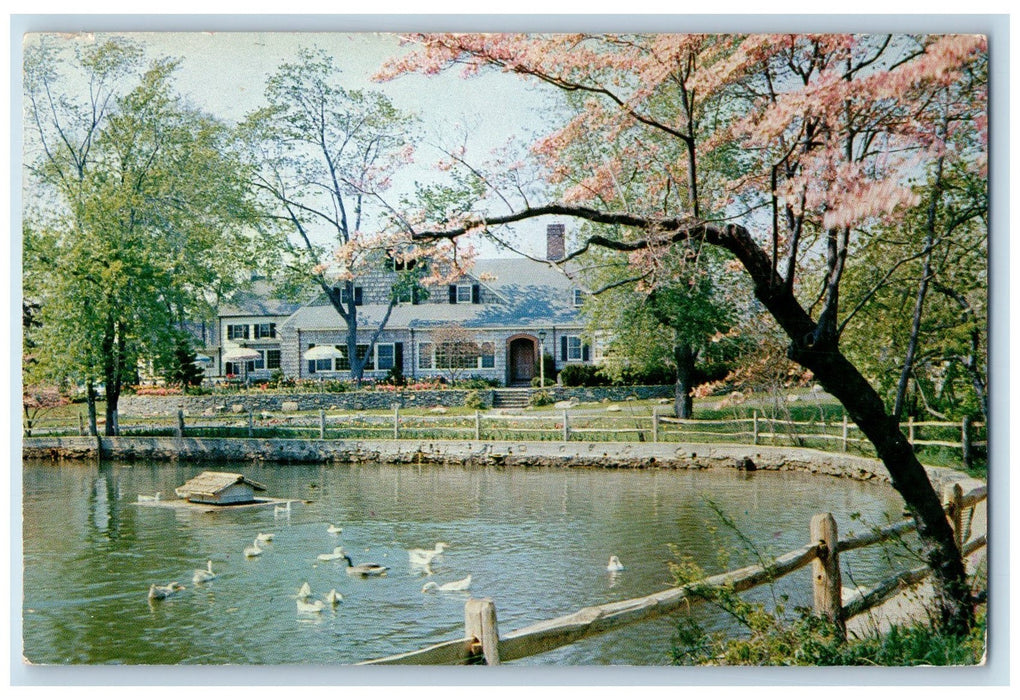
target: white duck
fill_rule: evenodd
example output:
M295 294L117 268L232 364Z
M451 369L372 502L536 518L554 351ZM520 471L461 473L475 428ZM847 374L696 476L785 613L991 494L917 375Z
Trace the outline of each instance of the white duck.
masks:
M252 558L260 556L264 551L259 547L259 543L257 539L256 539L251 546L245 548L243 551L244 556L248 558Z
M299 600L306 600L310 598L312 594L309 584L306 582L300 587L296 597Z
M624 567L621 562L618 556L614 555L610 557L607 567L607 570L611 572L616 572L624 570Z
M303 613L321 613L324 608L324 604L322 600L310 601L299 599L296 602L298 612Z
M427 582L422 589L422 593L437 591L465 591L469 589L473 577L469 575L463 579L442 584L438 584L433 581Z
M274 539L275 535L274 533L265 533L259 532L255 539L256 543L261 545L270 542Z
M422 549L412 549L408 550L409 560L412 566L417 566L425 568L429 567L434 558L441 554L449 545L444 542L437 542L434 548L430 550Z
M355 566L348 555L343 554L342 557L346 562L348 575L359 575L363 577L372 576L382 576L388 571L388 567L373 563L365 563Z
M332 553L323 554L319 554L317 557L318 560L325 561L330 561L343 558L345 555L344 547L339 546L335 547Z
M153 584L150 587L148 594L148 600L163 600L171 596L180 591L186 588L177 582L172 582L164 586Z
M328 524L327 531L329 534L338 535L342 533L342 527L337 526L333 524Z
M155 495L151 496L139 494L137 498L139 502L156 502L160 501L161 492L156 492Z
M334 589L330 589L332 590L325 596L325 601L334 607L338 605L343 600L343 596Z
M192 579L194 584L198 584L207 582L217 578L217 574L214 573L212 567L212 560L208 560L206 570L198 569L195 570Z

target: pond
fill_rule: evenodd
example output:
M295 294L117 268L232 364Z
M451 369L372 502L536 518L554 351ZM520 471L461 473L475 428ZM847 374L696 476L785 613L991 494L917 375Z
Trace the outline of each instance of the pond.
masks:
M588 606L650 594L674 585L669 566L682 551L711 573L720 572L719 549L731 552L731 567L755 562L732 528L722 526L711 502L761 551L775 555L805 545L812 514L832 511L843 533L900 518L901 502L890 486L798 473L675 470L517 469L430 466L119 463L52 463L27 461L23 464L24 657L36 664L348 664L407 651L463 636L464 605L469 595L494 599L501 633ZM624 628L514 664L669 664L675 618L666 617ZM205 511L147 506L136 501L140 494L172 497L173 489L204 470L237 471L267 486L271 497L300 499L286 516L268 508ZM844 557L844 578L863 585L881 579L890 565L880 548L867 548ZM358 562L374 561L391 567L386 577L363 579L346 575L344 564L316 558L340 545ZM774 591L759 588L755 595L789 594L791 606L811 604L810 567L781 580ZM297 611L296 593L306 581L318 600L335 588L345 599L317 614ZM430 548L440 540L450 546L433 563L431 577L410 566L409 548ZM472 576L470 593L422 593L425 581L447 582ZM187 588L166 601L149 603L149 584L179 581ZM246 558L242 552L260 531L276 535L258 558ZM206 584L193 584L192 573L209 560L218 576ZM711 628L730 624L719 613L698 612ZM619 557L626 569L612 574L605 567L611 554ZM343 528L338 536L326 530L331 523Z

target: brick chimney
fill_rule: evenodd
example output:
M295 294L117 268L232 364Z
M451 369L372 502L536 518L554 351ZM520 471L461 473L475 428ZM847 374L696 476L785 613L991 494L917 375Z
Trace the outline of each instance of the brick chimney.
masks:
M549 224L547 227L547 260L552 261L558 261L565 257L565 224Z

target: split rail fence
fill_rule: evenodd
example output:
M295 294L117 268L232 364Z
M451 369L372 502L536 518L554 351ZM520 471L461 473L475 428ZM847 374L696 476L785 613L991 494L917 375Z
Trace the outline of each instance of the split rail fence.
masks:
M169 435L193 437L259 437L341 439L428 439L576 441L705 442L807 447L871 454L871 445L844 413L841 420L794 421L762 415L755 409L750 417L709 420L684 420L661 415L655 406L651 413L633 410L611 413L589 409L557 409L524 414L476 411L473 415L408 414L395 407L390 415L319 411L300 413L268 412L220 412L214 415L163 417L120 417L120 435ZM958 450L964 464L972 465L976 450L987 450L986 425L966 418L959 422L915 421L911 418L901 425L910 443L916 447L932 446ZM86 419L81 415L76 419L36 419L24 425L26 436L86 434Z
M469 599L465 606L465 632L463 637L435 644L419 650L363 662L362 665L433 665L498 664L546 652L592 636L671 612L707 596L712 589L726 587L739 593L776 580L808 565L812 565L814 612L830 619L844 632L847 621L885 602L898 593L923 581L931 572L924 566L900 572L867 589L857 588L844 600L839 561L840 554L900 537L916 528L914 520L904 520L862 535L840 540L832 514L824 513L811 518L809 543L766 563L744 567L643 597L583 608L577 612L526 626L500 636L494 600L489 598ZM970 539L975 507L988 496L984 485L964 495L958 483L946 488L944 495L946 512L965 558L987 545L985 533Z

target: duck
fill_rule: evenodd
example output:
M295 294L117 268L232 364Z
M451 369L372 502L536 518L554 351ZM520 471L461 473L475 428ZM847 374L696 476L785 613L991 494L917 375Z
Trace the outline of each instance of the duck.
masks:
M355 566L348 555L344 554L341 556L346 561L348 575L359 575L363 577L372 576L383 576L389 568L375 563L365 563Z
M614 572L625 570L618 556L614 555L610 557L607 567L607 571Z
M309 585L306 581L299 589L297 596L297 600L306 600L311 597L312 593Z
M465 591L469 589L473 577L469 575L463 579L442 584L438 584L434 581L430 581L425 584L422 589L422 593L437 591Z
M324 604L322 600L310 601L299 599L296 602L298 612L305 613L321 613L324 608Z
M156 492L155 495L151 496L139 494L137 498L138 502L159 502L161 497L161 492Z
M256 543L260 544L264 544L270 542L274 539L275 535L274 533L263 533L259 532L255 539Z
M338 535L342 533L342 528L332 524L328 524L327 531L329 534Z
M330 561L342 558L345 556L344 548L341 546L337 546L339 547L335 547L332 553L323 554L319 554L317 557L318 560L325 561Z
M148 600L163 600L173 595L182 590L185 590L185 587L177 582L172 582L166 585L151 584L148 594Z
M250 558L257 557L261 555L263 551L259 546L258 540L256 539L251 546L245 548L243 551L244 556Z
M331 589L329 593L325 597L325 601L331 605L331 606L336 607L339 603L343 601L343 596L334 589Z
M208 559L206 570L198 569L195 570L192 579L194 584L204 583L214 579L218 576L213 572L212 565L212 561Z
M434 548L430 550L422 549L412 549L408 550L409 559L412 565L427 567L435 557L441 554L449 545L444 542L437 542Z

